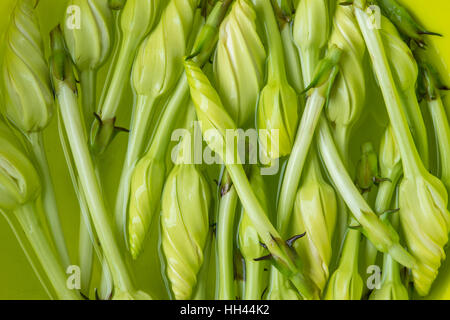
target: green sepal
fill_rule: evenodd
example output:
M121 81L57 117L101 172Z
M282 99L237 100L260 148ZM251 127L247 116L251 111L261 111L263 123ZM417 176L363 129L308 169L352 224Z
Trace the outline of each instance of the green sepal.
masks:
M77 93L77 81L76 81L73 69L73 63L69 57L66 51L65 44L62 32L60 25L57 25L50 33L51 53L50 64L50 68L53 85L54 88L56 88L56 81L61 81L66 83L70 88L73 92Z
M98 155L103 154L112 141L119 133L124 132L128 134L129 130L124 128L115 126L116 118L106 120L102 120L100 116L96 113L94 113L95 119L96 120L93 124L91 131L91 149L93 153Z
M293 15L295 11L294 8L294 4L293 6L292 0L271 0L273 8L279 24L280 28L286 23L290 23L292 20Z
M325 57L320 61L315 70L314 74L313 79L309 85L304 89L302 93L306 93L308 91L313 88L317 88L321 86L326 83L329 79L333 80L336 76L336 69L342 54L342 50L336 46L334 44L330 49ZM328 93L330 85L327 89Z
M423 39L423 35L429 35L442 36L441 34L433 32L428 31L418 24L415 20L405 8L401 6L394 0L378 0L378 3L381 8L383 12L395 25L401 33L405 36L414 40L420 47L424 47L425 43Z
M185 58L188 60L198 57L198 61L206 61L210 55L217 41L219 27L225 16L231 3L234 2L231 0L222 0L217 2L208 17L205 24L196 39L194 46L190 55Z

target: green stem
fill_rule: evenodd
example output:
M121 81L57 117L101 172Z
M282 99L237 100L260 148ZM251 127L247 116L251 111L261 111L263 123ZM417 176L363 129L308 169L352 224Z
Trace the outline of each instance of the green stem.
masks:
M255 0L255 6L261 15L261 21L264 21L265 29L267 37L269 51L268 64L268 82L273 81L287 82L286 75L284 56L282 39L281 36L276 19L270 0Z
M81 298L76 291L68 289L66 283L66 276L64 271L53 251L45 236L37 218L35 210L32 204L27 204L16 210L16 216L38 258L54 288L59 299L68 300L80 300Z
M290 250L280 236L278 232L273 226L265 213L252 189L252 188L241 165L229 164L227 168L242 204L261 239L265 244L277 263L289 273L289 279L305 299L311 299L316 297L316 293L313 286L303 275L294 261L290 254Z
M401 166L397 166L388 177L383 177L388 179L391 181L384 181L379 185L375 203L375 212L379 215L383 214L387 210L389 210L390 205L399 181L403 172Z
M371 208L360 193L347 172L345 166L333 141L326 119L322 115L320 122L317 140L322 157L326 167L337 189L355 218L360 223L364 229L372 235L377 236L377 240L383 244L370 240L376 245L379 250L384 252L389 251L398 262L408 267L414 266L414 260L398 242L398 236L386 227L376 216Z
M108 215L104 201L104 197L97 178L92 160L89 151L86 134L83 129L82 124L82 120L78 111L77 96L69 86L64 82L58 81L55 85L61 113L65 128L80 181L90 212L92 221L95 228L104 253L111 271L112 276L115 285L117 289L127 292L133 292L132 284L120 251L111 228Z
M295 200L296 192L298 187L308 151L312 141L317 124L325 102L325 98L319 89L314 90L306 105L297 134L285 172L278 203L277 222L277 226L283 236L286 236L286 230L290 221L290 217Z
M85 122L86 125L92 122L94 118L94 113L96 109L96 71L90 69L80 72L80 82L81 92L83 111Z
M126 154L117 195L115 211L115 224L119 235L127 244L126 237L126 222L129 194L130 190L132 173L136 164L142 155L144 145L148 137L147 133L151 115L157 99L153 97L138 95L135 109L133 112L133 116Z
M102 120L110 120L116 117L117 111L121 102L126 83L130 82L130 74L137 45L137 40L130 37L122 37L121 45L119 50L118 57L115 64L113 64L114 68L109 86L102 104L98 111Z
M312 82L316 66L317 66L320 60L320 50L315 48L306 48L308 49L301 48L301 60L300 58L304 82L305 87L306 87Z
M425 166L428 167L429 159L429 151L427 131L420 107L417 98L414 88L410 88L409 92L405 92L402 94L400 94L403 98L405 102L405 112L407 117L410 121L410 130L412 133L413 139L420 156Z
M439 161L441 173L440 176L448 191L450 192L450 127L446 112L443 105L442 101L440 97L436 97L436 99L429 100L427 103L432 119L435 130L436 135L439 148Z
M366 12L355 6L354 11L372 61L374 74L375 73L384 98L396 141L398 145L401 156L405 174L407 176L413 177L421 174L426 170L420 158L410 131L409 130L401 98L391 72L379 31L375 28L369 26L370 19Z
M343 248L342 255L340 260L342 264L338 268L347 268L349 273L358 273L359 261L358 256L359 258L359 248L361 240L361 232L358 230L348 229Z
M382 283L386 282L386 281L394 283L401 283L400 274L400 265L388 254L383 254L383 264ZM383 203L379 202L379 210L382 212L389 210L394 196L393 192L387 196L381 198L385 199ZM392 177L392 183L390 183L391 187L390 188L395 190L399 181L401 176L402 170L394 170ZM394 213L391 219L391 225L397 230L399 223L399 218L398 214ZM391 216L385 215L383 219L388 219ZM389 183L388 181L383 183ZM380 194L380 188L378 192ZM377 195L377 201L378 199L378 193Z
M179 117L185 102L189 95L189 87L187 81L186 75L183 73L172 96L171 96L160 121L154 136L148 153L152 156L163 161L166 155L167 149L170 143L170 138L176 122ZM115 215L116 221L116 226L124 238L126 243L126 219L128 207L128 203L132 173L135 166L140 157L140 153L136 152L138 148L132 145L143 145L144 140L142 139L145 134L141 133L139 138L136 133L133 138L129 140L134 139L135 143L131 141L127 150L132 150L125 161L119 186L119 190L117 194ZM142 109L148 108L148 98L141 96L138 99L138 105L142 105Z
M264 276L264 267L262 266L260 261L246 260L245 263L245 279L244 300L261 300L265 287L264 288L265 283L263 278Z
M56 299L56 295L50 287L49 280L44 269L37 260L36 254L32 253L33 249L30 244L24 231L16 217L12 217L15 219L11 219L10 215L1 210L0 211L0 215L3 216L10 227L23 252L35 274L49 298L53 300Z
M81 288L86 296L89 296L90 289L90 285L92 274L94 253L93 250L94 248L92 242L90 226L89 227L90 221L85 221L87 217L88 213L87 212L83 213L80 213L80 219L79 242L79 258L81 273ZM84 203L80 203L81 209L82 211L87 210Z
M172 132L177 121L182 113L184 107L188 104L187 100L189 96L189 87L185 73L183 73L178 83L176 88L167 105L158 126L152 141L149 153L150 153L154 156L160 156L164 159L168 148Z
M234 231L233 233L235 216L238 198L235 188L231 186L231 189L221 198L219 206L219 213L217 225L218 264L219 275L218 273L219 285L219 300L234 300L236 296L234 292L234 271L233 264L234 258L233 254L234 238Z
M335 129L333 131L333 135L336 146L341 156L341 158L347 169L351 169L349 167L350 163L349 156L349 143L350 129L348 126L344 125L336 125Z
M61 261L65 267L71 265L64 235L61 224L54 191L54 188L46 155L45 150L42 132L38 132L36 133L31 133L29 137L33 151L40 169L42 179L43 191L43 204L46 217L54 243Z

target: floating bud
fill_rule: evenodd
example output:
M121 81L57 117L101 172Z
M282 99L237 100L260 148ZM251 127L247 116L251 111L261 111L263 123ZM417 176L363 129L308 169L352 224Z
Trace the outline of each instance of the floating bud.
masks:
M38 197L40 189L40 179L38 173L29 159L20 143L8 127L4 123L0 123L0 209L2 210L11 211L29 202L34 200Z
M130 253L135 260L141 251L149 228L150 228L154 215L159 209L162 191L166 175L165 160L149 156L146 156L139 161L134 170L131 180L131 188L128 213L128 237Z
M265 135L260 137L260 143L265 156L273 160L290 154L294 141L298 123L298 99L297 94L288 82L287 78L283 46L280 32L278 27L273 9L270 1L264 1L258 0L256 5L259 10L265 25L269 56L268 59L268 77L266 86L263 89L259 98L257 119L258 129L264 130Z
M329 273L329 265L332 254L332 241L337 215L337 205L335 192L331 186L327 184L323 178L315 151L314 157L310 159L309 166L306 170L305 182L300 187L298 191L295 203L293 220L292 224L295 228L292 233L306 232L305 238L295 242L294 247L297 251L304 264L305 273L316 285L321 292L324 289L328 279Z
M160 22L152 33L145 39L140 48L133 66L133 80L134 88L138 95L144 95L154 97L158 97L166 93L174 87L180 76L183 70L183 58L189 52L187 46L194 19L194 14L197 2L196 0L172 0L167 6L162 15Z
M251 4L246 0L238 0L233 6L231 12L223 22L220 28L219 39L216 56L214 64L217 87L220 94L223 100L224 105L238 126L245 125L254 118L258 96L264 80L264 68L266 57L266 52L256 29L256 14Z
M400 36L392 23L387 19L382 16L382 28L380 33L382 38L394 79L399 89L410 130L423 162L427 167L429 156L428 141L427 132L421 109L416 96L416 84L418 76L418 66L410 49Z
M162 227L162 246L167 262L166 269L173 293L176 299L181 300L189 299L197 282L197 275L203 262L203 251L208 234L209 226L209 212L211 200L211 196L208 183L198 169L193 165L180 164L174 168L167 179L163 194L161 223Z
M108 0L69 0L68 7L75 7L79 8L79 26L74 26L64 23L63 31L67 48L76 67L81 71L98 69L105 61L110 53L111 45L111 37L113 21L112 14L108 4ZM64 21L69 21L71 13L69 10Z
M303 0L299 2L296 12L293 28L293 34L294 40L301 53L301 57L302 71L305 78L305 82L309 84L315 68L320 59L322 51L324 50L328 42L329 33L330 33L328 0ZM320 24L316 22L320 20Z
M359 245L361 237L360 231L349 229L345 239L344 246L340 260L340 264L329 280L324 298L327 300L360 300L363 292L363 281L358 271L358 257Z
M34 7L37 1L29 0L19 0L12 14L11 21L5 37L5 47L3 63L3 73L5 100L4 113L13 124L24 133L28 133L40 131L48 125L52 116L54 104L49 74L49 69L45 59L43 45L38 22Z
M448 199L447 192L442 182L424 170L421 174L413 176L405 175L400 185L399 193L400 199L400 213L401 223L407 245L412 255L417 261L417 267L412 269L413 278L415 288L419 294L423 296L427 294L433 282L437 275L441 262L445 257L444 247L448 241L448 235L450 227L450 214L447 208Z
M334 21L334 29L330 38L330 42L342 49L342 56L339 62L339 73L336 78L335 82L331 91L326 111L327 116L334 128L334 136L339 149L343 157L347 159L348 138L352 127L359 118L363 108L365 99L365 76L363 66L363 62L365 50L364 40L358 29L358 25L350 7L337 5Z
M264 275L264 268L268 268L268 264L264 262L255 260L267 254L267 250L261 245L262 241L247 214L244 209L242 212L242 217L239 226L239 248L245 261L245 283L244 300L252 300L261 299L261 296L267 284L266 282L267 278ZM264 210L268 213L268 206L264 181L260 173L260 168L255 166L252 171L250 182L253 190L257 196Z

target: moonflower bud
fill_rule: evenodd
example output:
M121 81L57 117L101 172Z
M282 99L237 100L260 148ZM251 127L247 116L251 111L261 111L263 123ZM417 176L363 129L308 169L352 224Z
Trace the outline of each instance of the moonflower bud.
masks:
M67 23L71 17L69 10L66 16L66 23L63 24L64 28L63 31L67 47L74 63L78 69L82 71L87 70L96 70L104 63L110 53L111 43L111 29L113 22L112 14L107 0L69 0L68 7L73 6L79 8L79 26L73 26Z
M365 99L365 78L363 66L363 61L365 50L365 43L352 12L351 8L338 5L336 11L334 22L334 29L330 38L330 42L342 49L342 56L339 62L339 71L330 94L329 102L326 111L327 116L330 122L334 124L334 135L341 152L346 153L349 131L357 120L358 120L363 108Z
M428 293L432 284L438 273L441 261L445 259L445 254L444 247L448 241L448 235L450 227L450 214L447 208L448 199L447 192L441 181L424 170L423 174L412 177L412 176L405 175L399 187L400 206L400 213L401 223L409 251L417 261L417 267L412 270L414 286L418 293L423 296Z
M38 173L24 151L20 143L10 130L4 123L0 123L0 209L8 211L13 210L27 203L36 199L40 190L40 182Z
M167 6L158 25L144 41L140 48L134 64L132 74L134 87L137 94L157 97L166 93L174 87L178 80L183 70L183 58L188 52L187 46L194 20L194 13L198 2L194 0L172 0Z
M361 236L360 231L349 229L345 241L340 264L331 277L328 283L324 299L329 300L360 300L363 292L363 286L364 286L362 278L358 270L358 254L360 238Z
M392 23L387 18L382 18L382 28L380 33L382 38L392 73L401 95L409 127L422 160L427 167L429 155L427 132L421 110L416 97L416 84L418 76L418 68L417 63L410 49L400 36Z
M310 277L318 288L322 291L326 284L329 274L329 265L332 254L332 245L333 233L336 225L337 209L336 196L333 188L325 182L318 166L317 158L311 158L305 181L300 187L297 194L294 210L293 224L295 228L294 234L306 232L305 238L295 242L294 246L302 259L304 266L306 275Z
M45 59L43 45L38 22L34 9L36 1L32 0L19 0L13 12L9 28L5 38L5 49L3 63L3 73L5 100L5 106L4 111L9 120L20 130L24 133L39 132L47 126L52 116L54 103L50 82L49 69Z
M211 196L208 183L202 174L193 164L182 164L175 166L167 179L163 194L161 223L162 227L162 246L167 262L166 266L167 274L174 295L177 300L189 299L197 282L197 275L203 262L203 250L207 239L209 227L209 212L211 200Z
M141 251L148 231L154 216L159 208L163 186L166 175L165 160L149 156L144 156L138 163L133 172L131 183L131 190L129 203L128 220L128 236L129 246L132 257L136 259Z
M238 126L244 125L253 119L260 90L262 86L264 78L264 68L266 56L265 50L256 29L256 14L251 4L246 0L238 0L233 6L231 12L223 22L220 28L219 39L216 56L214 64L217 87L220 94L223 100L224 105Z

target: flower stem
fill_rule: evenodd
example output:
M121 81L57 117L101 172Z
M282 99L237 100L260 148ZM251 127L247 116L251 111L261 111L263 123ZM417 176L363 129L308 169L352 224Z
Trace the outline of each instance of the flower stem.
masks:
M392 173L389 177L383 177L389 179L390 181L381 182L378 188L375 204L375 212L379 215L383 214L387 210L388 210L398 183L400 179L403 172L401 166L398 166Z
M355 218L362 226L365 230L369 238L379 251L388 252L400 263L408 267L414 266L415 262L408 252L398 243L398 235L381 222L364 199L348 174L335 145L326 120L322 114L320 121L317 142L325 165L337 189ZM372 235L378 239L370 239Z
M400 95L404 97L405 105L405 111L407 118L411 123L410 129L417 149L425 167L428 167L429 159L429 152L427 132L421 110L417 98L414 88Z
M148 128L148 124L157 99L148 96L138 95L136 106L133 112L132 128L131 127L128 145L118 190L115 211L115 225L120 236L127 244L126 237L126 221L131 180L132 173L137 162L140 158L143 152L144 144L147 140L148 136L147 132Z
M284 237L290 220L289 220L294 205L296 193L308 152L310 146L313 139L314 133L316 127L322 110L325 103L325 98L318 89L315 89L307 102L297 134L285 172L278 203L277 222L277 226Z
M68 289L66 282L66 276L62 267L59 263L57 258L51 248L44 234L36 215L35 209L33 204L27 204L16 210L16 216L38 258L54 288L59 299L68 300L80 300L81 298L76 291Z
M273 226L265 213L252 189L242 166L234 164L228 164L226 167L231 177L241 202L260 237L267 247L278 266L282 268L286 272L289 279L299 292L305 299L312 299L316 297L317 293L313 285L303 275L299 267L296 265L295 260L292 256L292 251L281 238L278 232Z
M115 118L122 98L126 83L130 82L129 75L133 62L135 49L137 45L133 39L121 37L121 43L116 62L114 64L114 70L110 71L112 74L111 80L103 101L98 111L100 116L103 121Z
M86 125L90 123L94 120L94 113L96 109L96 72L91 69L80 72L80 82L82 102L84 118Z
M232 186L230 190L221 198L219 206L219 211L217 227L218 261L219 264L218 269L219 273L218 277L219 281L219 300L234 300L236 296L234 292L235 287L234 278L234 258L233 254L234 232L233 233L234 223L238 198L235 188Z
M267 37L269 51L268 66L268 81L279 81L285 83L287 82L283 48L281 35L272 6L271 1L267 0L254 0L255 6L261 15L261 21L264 21L264 24Z
M87 224L91 222L85 220L83 214L84 213L80 213L80 219L79 242L79 257L80 269L82 270L81 277L81 288L86 296L89 296L91 278L92 276L94 254L93 250L94 248L92 243L93 239L91 239L91 232L90 228ZM80 210L87 210L87 208L83 208ZM79 205L84 205L83 203Z
M245 281L244 300L262 300L262 294L264 290L264 279L263 281L264 273L264 268L261 268L260 261L247 260L245 263Z
M439 162L441 171L440 176L442 181L445 185L448 191L450 192L450 127L446 112L443 105L442 101L440 97L435 97L437 98L427 101L428 108L430 112L434 126L438 144L439 148Z
M45 213L51 234L56 248L61 261L65 267L71 265L64 235L61 224L54 191L54 188L46 155L42 132L38 132L29 134L29 139L41 173L43 188L43 204Z
M426 170L420 158L410 131L409 130L402 102L390 68L379 31L375 28L369 26L370 22L370 17L363 10L358 7L354 7L354 11L362 34L372 61L374 74L375 73L385 101L390 120L392 124L393 132L397 142L401 156L405 174L407 176L415 176L419 175Z
M113 233L111 229L102 191L96 175L94 167L89 151L86 134L83 129L82 124L82 120L78 111L77 97L75 92L64 81L57 81L55 90L59 101L60 109L67 136L81 184L91 216L93 224L97 232L103 251L108 262L115 285L118 290L132 292L133 289L130 278Z
M187 81L186 75L183 73L172 96L169 100L161 119L155 132L149 151L148 151L151 156L164 160L170 141L170 136L174 128L176 121L180 117L181 110L189 95L189 87ZM126 244L126 220L132 172L136 163L140 159L140 154L134 152L134 154L130 153L126 160L124 165L117 195L116 206L116 226L118 230L124 237ZM141 101L137 104L142 104L144 109L147 102L147 97L140 97ZM143 145L142 137L140 141L134 142L135 145ZM128 150L137 150L137 148L129 147ZM139 138L135 135L135 140Z

